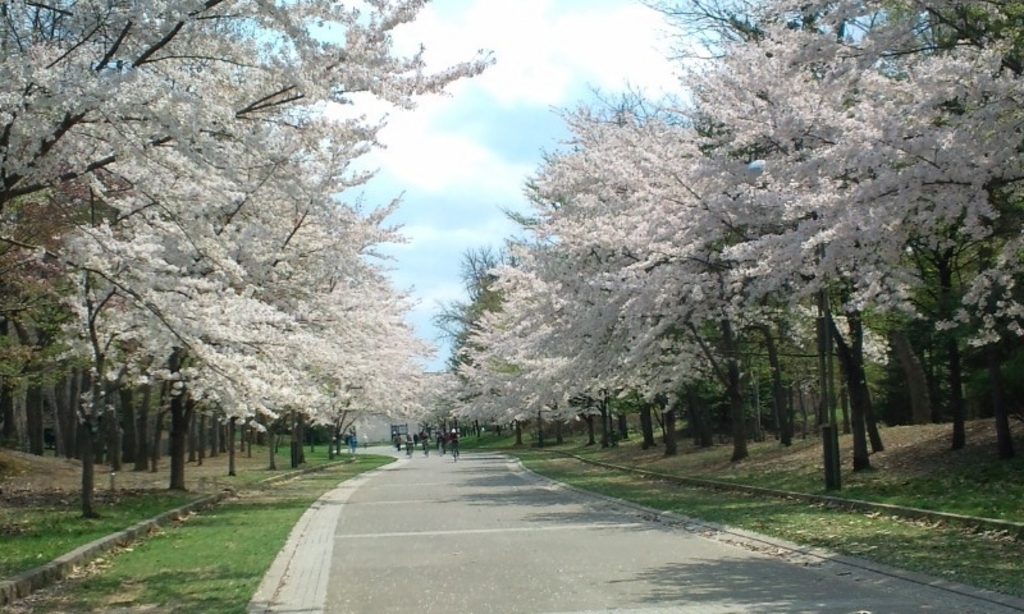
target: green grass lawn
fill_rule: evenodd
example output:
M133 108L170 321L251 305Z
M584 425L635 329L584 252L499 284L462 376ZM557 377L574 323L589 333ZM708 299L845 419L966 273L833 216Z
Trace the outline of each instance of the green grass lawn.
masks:
M90 572L66 584L58 590L43 591L30 600L34 612L103 612L119 608L140 612L156 610L166 614L244 613L249 600L295 524L308 507L321 496L345 479L392 462L393 458L358 454L354 462L336 466L270 487L252 491L182 521L94 563Z

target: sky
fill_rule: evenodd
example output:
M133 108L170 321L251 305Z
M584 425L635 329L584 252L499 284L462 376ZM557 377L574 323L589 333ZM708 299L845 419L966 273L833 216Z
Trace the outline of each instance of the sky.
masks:
M473 58L480 48L491 51L496 63L478 77L453 84L446 95L421 98L413 111L388 111L388 124L378 136L385 147L362 160L363 166L378 173L365 187L364 201L382 203L401 196L402 204L389 221L400 225L408 243L384 250L393 259L391 277L396 287L410 292L416 304L409 317L418 335L439 346L439 354L426 368L433 371L443 370L450 349L430 321L440 306L466 297L459 274L465 253L485 247L499 248L517 229L503 211L528 209L523 186L538 169L545 152L556 151L568 133L558 112L596 101L595 91L612 100L629 88L654 98L680 90L674 63L668 60L672 43L660 14L634 0L433 0L415 21L395 31L396 49L410 53L424 44L429 67L438 68Z

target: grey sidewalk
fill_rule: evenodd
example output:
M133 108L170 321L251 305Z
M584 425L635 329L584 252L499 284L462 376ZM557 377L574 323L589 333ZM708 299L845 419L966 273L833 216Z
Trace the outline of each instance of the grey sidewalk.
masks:
M424 613L643 614L852 613L1006 614L1024 612L1024 601L953 585L935 586L933 579L804 549L751 534L725 531L559 486L526 472L517 463L496 455L466 455L457 463L435 454L426 459L420 453L344 483L312 506L296 526L253 599L249 612L282 614L378 614L413 611ZM395 454L393 448L373 451Z

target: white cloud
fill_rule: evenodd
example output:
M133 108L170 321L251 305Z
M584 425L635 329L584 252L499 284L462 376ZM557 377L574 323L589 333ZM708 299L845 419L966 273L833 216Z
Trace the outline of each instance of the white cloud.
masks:
M635 2L617 2L549 0L517 0L513 2L472 2L462 10L444 9L445 2L430 4L416 21L401 32L400 42L408 49L422 42L427 48L427 60L436 68L467 59L480 49L493 50L497 64L471 82L503 105L560 106L570 101L581 81L602 89L619 90L627 83L655 94L678 87L671 62L665 59L669 49L660 13Z
M469 188L482 193L508 190L509 186L521 184L525 177L535 169L531 166L506 162L498 153L473 140L471 135L437 129L435 120L450 100L434 98L425 101L414 111L398 111L391 116L380 138L386 148L372 152L365 160L366 167L386 170L401 186L430 193L439 193L448 189Z
M495 237L507 237L518 229L514 223L503 217L491 217L484 219L482 224L475 226L442 226L434 224L409 224L401 227L401 233L409 239L408 243L398 244L393 248L397 251L434 250L441 246L444 251L453 251L461 255L471 248L492 245L495 241Z

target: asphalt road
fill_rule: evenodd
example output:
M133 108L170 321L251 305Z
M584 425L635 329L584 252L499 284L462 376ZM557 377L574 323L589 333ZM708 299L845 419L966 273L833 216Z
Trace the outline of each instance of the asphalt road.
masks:
M750 613L907 614L1007 614L1024 612L1022 602L951 585L932 586L930 579L848 560L791 551L784 543L718 531L698 524L676 521L640 508L562 487L523 470L516 461L494 454L464 454L457 463L433 451L428 458L419 453L342 485L311 509L297 527L250 606L250 612L352 614L746 614Z

